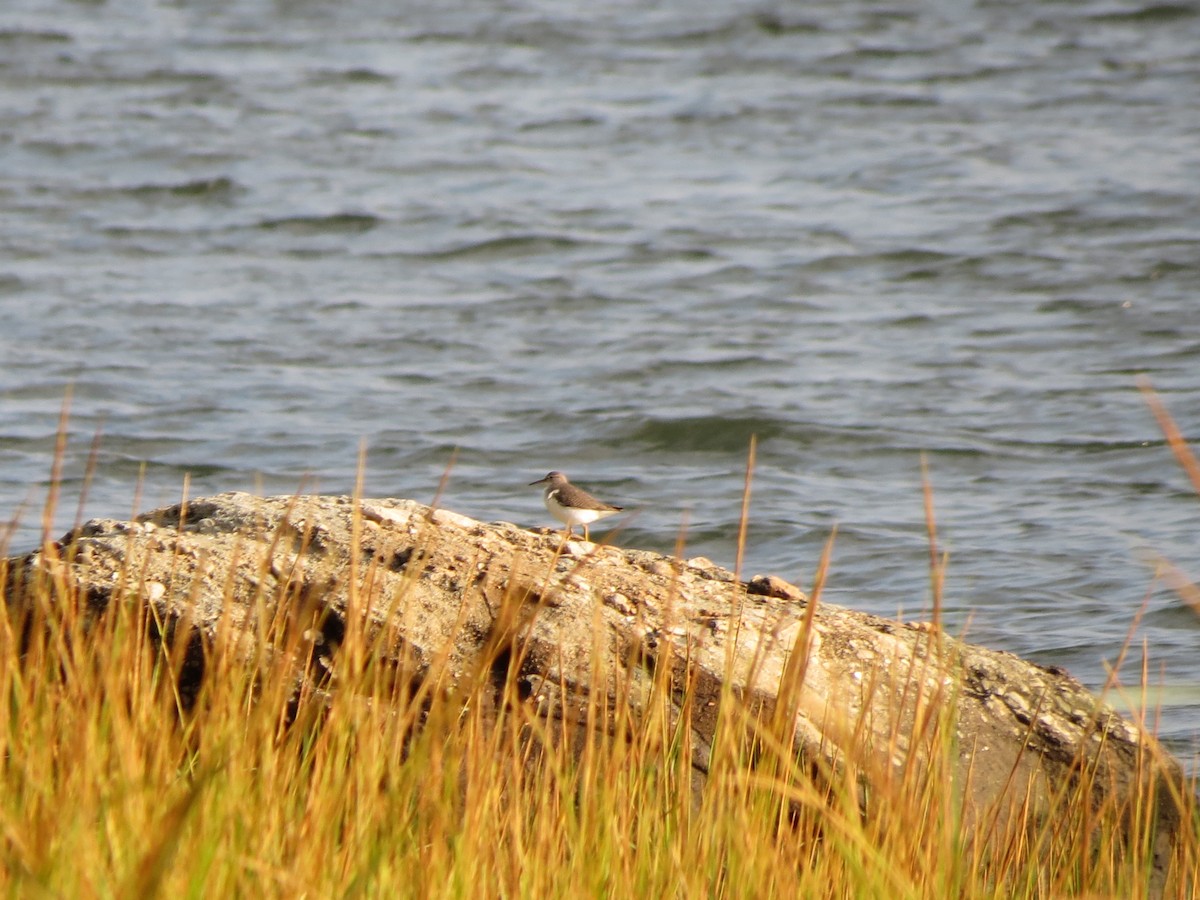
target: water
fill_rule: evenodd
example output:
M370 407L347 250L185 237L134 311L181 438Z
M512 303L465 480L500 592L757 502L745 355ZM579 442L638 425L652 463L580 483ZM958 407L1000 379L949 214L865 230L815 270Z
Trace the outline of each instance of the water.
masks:
M976 641L1061 666L1098 688L1145 602L1124 677L1136 682L1145 641L1169 745L1189 760L1200 748L1200 622L1154 574L1163 558L1200 577L1196 532L1200 506L1134 384L1147 373L1190 439L1200 445L1200 7L1136 2L705 4L399 4L62 2L8 0L0 27L0 515L20 517L10 547L34 545L64 392L73 385L60 531L72 523L93 435L102 435L83 516L117 516L177 500L187 475L192 496L227 490L350 492L365 444L365 493L430 501L453 458L444 504L479 518L552 525L529 481L559 467L606 499L633 508L619 542L669 551L686 522L688 552L733 565L747 446L759 439L745 568L809 584L822 544L838 524L829 601L884 614L918 618L930 600L919 459L927 458L941 538L950 555L946 619Z

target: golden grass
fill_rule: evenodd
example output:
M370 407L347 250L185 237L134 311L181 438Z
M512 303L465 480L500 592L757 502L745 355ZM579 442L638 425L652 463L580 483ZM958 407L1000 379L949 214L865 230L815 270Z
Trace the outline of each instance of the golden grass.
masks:
M361 629L350 626L340 651L337 690L294 706L291 664L301 642L299 625L265 624L262 652L249 663L219 634L206 657L203 687L194 698L179 695L179 675L188 664L188 634L164 645L146 639L156 628L141 604L116 602L96 618L62 576L50 571L27 592L23 611L7 606L0 623L0 888L11 897L537 897L778 897L883 898L1140 897L1149 891L1155 798L1148 794L1129 805L1094 801L1090 772L1056 789L1051 814L964 821L951 702L929 697L919 723L930 758L882 773L867 748L849 747L840 770L797 759L789 724L801 683L811 618L801 631L780 693L784 704L769 721L751 722L732 696L722 702L703 793L693 792L693 733L685 725L694 695L685 689L682 704L665 662L642 713L591 696L585 718L606 727L575 731L520 696L514 669L520 646L500 641L467 682L450 691L396 675ZM1185 818L1166 886L1166 896L1189 897L1200 876L1200 839L1193 783L1174 792ZM935 607L944 574L927 490ZM829 559L826 553L813 591L815 608ZM136 596L139 573L128 572L127 587ZM1146 770L1163 763L1148 750ZM870 733L852 722L850 734Z

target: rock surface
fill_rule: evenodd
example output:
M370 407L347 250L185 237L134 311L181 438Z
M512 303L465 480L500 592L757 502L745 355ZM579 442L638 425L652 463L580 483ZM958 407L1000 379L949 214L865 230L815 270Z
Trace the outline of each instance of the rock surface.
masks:
M64 561L42 551L9 560L8 601L18 603L31 573L57 565L97 610L115 601L145 603L168 630L183 622L211 640L219 628L231 629L249 649L266 619L306 614L312 657L331 673L323 689L336 690L338 650L359 609L368 632L385 635L384 650L416 681L436 675L448 685L471 675L500 644L513 648L522 692L548 717L575 717L595 692L609 702L640 703L665 665L671 676L676 715L691 717L694 783L701 790L723 687L764 722L783 714L798 753L830 771L870 753L876 760L875 774L899 771L909 753L926 754L930 716L952 704L958 769L948 775L964 789L964 814L1004 819L1030 797L1035 815L1041 798L1065 781L1093 773L1097 791L1131 797L1153 773L1160 820L1155 864L1165 868L1178 817L1162 783L1182 784L1177 767L1146 737L1066 675L1004 653L964 644L925 626L909 625L823 604L811 611L803 591L773 575L739 583L732 573L703 558L686 560L580 542L562 545L559 534L531 532L506 523L485 523L409 501L319 496L264 498L233 492L147 513L130 522L94 519L62 539ZM183 673L195 683L204 675L201 647L195 666ZM595 684L597 650L607 676Z

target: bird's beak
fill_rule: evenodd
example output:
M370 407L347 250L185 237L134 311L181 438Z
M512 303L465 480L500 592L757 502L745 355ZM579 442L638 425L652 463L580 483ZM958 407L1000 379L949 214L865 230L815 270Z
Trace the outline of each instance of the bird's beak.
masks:
M549 479L543 478L529 484L529 486L532 486L544 483Z

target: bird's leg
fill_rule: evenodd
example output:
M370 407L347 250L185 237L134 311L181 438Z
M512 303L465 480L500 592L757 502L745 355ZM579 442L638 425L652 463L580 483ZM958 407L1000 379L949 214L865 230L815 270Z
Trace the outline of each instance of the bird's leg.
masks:
M589 531L589 527L587 523L584 523L582 527L584 531L584 542L590 542Z

